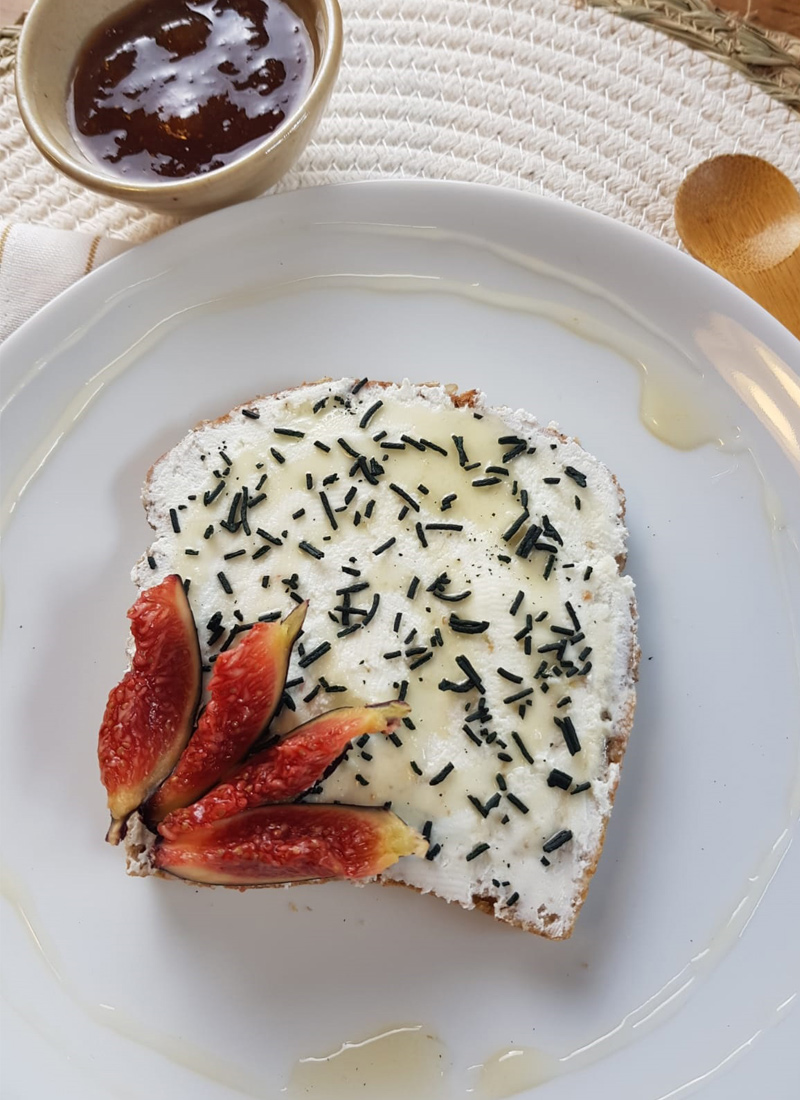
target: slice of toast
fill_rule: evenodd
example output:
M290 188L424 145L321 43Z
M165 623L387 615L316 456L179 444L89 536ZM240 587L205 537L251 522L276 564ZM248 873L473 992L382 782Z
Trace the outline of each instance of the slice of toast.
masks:
M201 423L151 468L142 495L155 540L132 573L143 589L176 572L186 578L207 674L217 654L258 618L284 616L296 601L310 600L305 629L292 658L284 701L271 731L281 733L331 707L405 697L413 711L397 735L360 739L306 799L390 807L429 840L427 858L402 858L382 879L408 885L553 939L569 936L598 862L634 712L638 654L633 582L621 572L625 562L624 497L613 475L577 443L523 411L489 407L481 393L437 385L372 383L327 380L250 401L217 420Z

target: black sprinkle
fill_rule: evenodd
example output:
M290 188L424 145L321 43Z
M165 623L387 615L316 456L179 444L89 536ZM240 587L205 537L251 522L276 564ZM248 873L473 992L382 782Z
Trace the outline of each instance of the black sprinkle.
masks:
M540 861L545 867L550 866L550 861L544 856L542 856Z
M340 437L336 441L346 453L352 457L357 459L362 457L344 438Z
M532 694L533 692L533 688L527 688L503 699L503 703L506 705L510 705Z
M505 679L513 683L520 683L524 681L522 677L510 672L502 667L498 667L497 670L498 674Z
M246 554L246 549L241 549L239 550L230 552L223 555L224 560L228 560L242 556Z
M462 619L454 613L451 613L449 620L449 625L456 633L471 634L475 634L482 633L487 630L490 625L488 621L477 621Z
M450 762L443 767L440 772L429 781L429 785L434 786L438 785L446 779L449 774L454 770L454 766L452 762Z
M463 445L463 436L452 435L452 437L458 454L460 466L464 467L468 464L469 460Z
M506 791L507 787L505 778L501 773L497 773L495 778L497 786L499 787L501 791Z
M422 776L422 770L416 762L417 761L411 760L410 764L412 771L418 776Z
M420 511L420 506L414 498L409 495L403 488L394 483L390 483L389 488L403 499L411 507L418 512Z
M365 377L355 383L351 390L351 394L356 395L367 383L369 378Z
M526 444L523 442L519 442L510 450L502 455L502 461L505 463L510 461L522 454L526 449Z
M317 440L318 441L314 441L314 446L323 451L329 454L331 447L321 441Z
M406 443L410 445L419 451L424 451L424 448L423 444L414 439L407 435L401 435L401 440Z
M285 464L285 458L280 451L278 451L275 447L271 447L270 452L275 460L280 464Z
M260 419L260 412L253 409L241 408L242 415L250 419Z
M482 487L494 485L499 483L501 479L496 476L491 476L489 477L479 478L472 481L471 483L473 487Z
M395 544L397 539L393 536L385 542L378 547L373 550L373 555L377 556L381 554Z
M324 552L318 549L311 544L304 540L299 543L299 548L312 557L318 560L324 558Z
M534 760L521 738L517 732L512 732L511 736L519 749L523 757L529 764L533 764Z
M547 477L542 480L546 484L556 484L560 483L560 477Z
M465 693L475 689L475 685L469 680L459 683L450 680L445 678L440 681L438 686L439 690L446 691L451 691L455 693Z
M523 524L526 522L529 517L529 513L527 509L520 514L520 515L504 533L502 537L504 541L508 542L515 536Z
M427 852L425 856L426 860L432 861L440 853L441 849L441 845L437 843L430 848Z
M407 591L407 598L413 599L415 595L420 582L419 578L416 576L414 576L411 581L409 587Z
M559 848L572 839L573 835L570 830L561 830L552 836L543 846L543 852L550 853Z
M587 476L571 466L567 466L564 471L566 475L575 481L581 488L585 488L587 484Z
M564 790L568 790L573 781L572 776L558 769L552 769L547 778L547 783L549 787L558 787Z
M524 590L519 590L513 601L511 606L509 610L511 615L515 616L521 604L524 597Z
M581 510L581 500L577 493L574 497L574 503L576 510Z
M360 785L365 786L370 785L367 779L363 777L360 773L356 773L355 778Z
M207 491L204 493L203 500L204 506L207 506L215 500L225 488L225 481L219 480L212 491Z
M586 569L583 577L584 581L588 581L593 573L593 568L590 564Z
M441 511L449 510L451 506L453 501L457 499L457 494L452 493L447 495L442 499L441 504Z
M581 746L579 738L571 718L568 716L562 718L554 716L554 721L561 731L567 748L571 755L574 755L581 750Z
M465 655L458 655L455 659L456 663L475 686L482 695L484 692L484 687L479 675Z
M417 522L415 529L419 540L423 548L427 548L428 544L425 535L423 527L421 523Z
M170 518L173 530L176 533L180 533L181 529L176 509L172 508L169 511Z
M448 602L460 602L467 598L471 595L471 591L467 590L458 594L448 594L444 591L436 590L432 594L438 599Z
M508 899L506 903L506 907L514 906L519 899L519 893L515 891Z
M307 653L298 660L299 667L303 668L307 667L326 654L331 648L331 643L326 640L309 653Z
M337 531L338 527L338 524L333 513L327 494L323 490L319 494L322 505L332 529Z
M487 843L480 843L473 848L471 852L467 854L465 858L468 862L473 860L483 853L489 850L490 845Z
M420 667L433 657L433 653L430 651L415 660L408 666L410 671L413 671Z
M573 795L583 792L591 788L591 783L587 781L574 787L570 793Z
M425 529L429 531L463 531L463 525L456 523L429 523L425 525Z
M154 570L158 567L155 559L152 555L148 555L147 559L150 570Z
M263 538L273 545L278 546L283 546L282 540L277 537L272 535L261 528L256 528L256 534Z
M472 805L476 808L483 818L487 817L488 812L479 798L473 795L468 795L468 799Z
M472 731L468 725L464 725L462 728L466 734L476 745L481 746L482 743L479 736Z

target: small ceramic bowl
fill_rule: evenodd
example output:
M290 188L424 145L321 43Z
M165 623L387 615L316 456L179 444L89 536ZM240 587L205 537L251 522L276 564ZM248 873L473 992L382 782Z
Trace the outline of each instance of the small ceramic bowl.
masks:
M303 19L314 47L315 69L309 92L284 124L239 158L212 172L172 181L129 181L88 158L74 139L68 122L67 107L73 70L84 42L96 27L131 4L128 0L36 0L24 24L17 51L16 92L21 116L35 144L54 166L85 187L114 198L166 213L196 214L254 197L272 186L289 170L304 149L320 119L332 91L341 58L342 40L341 14L337 0L286 0Z

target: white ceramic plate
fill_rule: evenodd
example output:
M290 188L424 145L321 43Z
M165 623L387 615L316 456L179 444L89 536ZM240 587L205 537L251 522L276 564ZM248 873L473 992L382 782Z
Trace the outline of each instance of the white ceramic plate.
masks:
M536 1100L613 1096L621 1100L664 1100L700 1092L704 1100L794 1096L798 1065L800 858L790 843L798 809L798 565L796 533L800 528L800 345L756 306L693 261L631 230L566 205L475 186L395 182L321 189L261 200L194 222L112 262L60 297L4 346L2 434L5 512L2 753L6 995L4 1095L15 1098L222 1097L415 1098L499 1095L540 1082ZM638 713L603 859L572 941L552 944L410 892L334 885L242 894L125 877L120 852L103 844L106 817L95 757L95 735L107 691L122 671L131 565L149 541L137 494L147 467L192 425L254 395L328 373L453 381L558 422L614 470L628 493L630 571L638 585L643 655ZM397 1028L411 1029L292 1076L294 1063Z

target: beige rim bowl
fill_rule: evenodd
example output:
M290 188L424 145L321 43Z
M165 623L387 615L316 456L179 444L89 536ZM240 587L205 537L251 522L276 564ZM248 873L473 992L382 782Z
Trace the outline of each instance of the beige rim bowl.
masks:
M337 0L286 0L305 22L315 53L315 72L308 94L285 123L242 157L210 173L169 182L131 182L89 159L74 140L68 123L67 106L73 69L82 45L93 30L113 14L130 6L129 0L36 0L23 26L17 53L16 90L21 117L37 147L54 166L85 187L113 198L166 213L181 215L197 214L254 197L275 184L293 166L314 132L333 89L340 61L342 45L341 14Z

